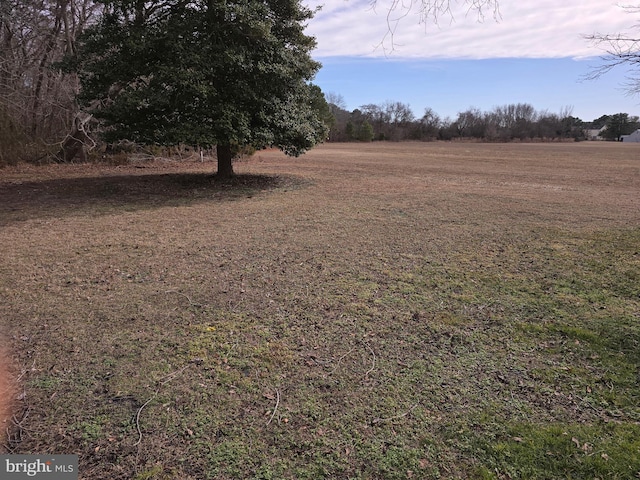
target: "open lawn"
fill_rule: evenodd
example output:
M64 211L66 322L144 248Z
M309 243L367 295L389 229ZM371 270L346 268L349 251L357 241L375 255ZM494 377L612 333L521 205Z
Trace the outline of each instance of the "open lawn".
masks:
M22 166L0 169L0 325L18 383L14 412L0 447L14 453L79 453L81 479L625 479L640 478L640 146L597 142L562 144L327 144L296 160L265 150L235 166L240 176L230 183L212 181L213 163L159 161L131 166Z

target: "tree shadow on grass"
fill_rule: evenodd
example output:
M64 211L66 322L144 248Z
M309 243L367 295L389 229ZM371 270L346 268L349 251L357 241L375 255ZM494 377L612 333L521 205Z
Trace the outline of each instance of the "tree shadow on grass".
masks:
M162 174L102 176L75 178L64 178L0 184L0 226L26 220L87 214L102 215L124 211L186 205L207 201L230 201L253 197L275 189L295 189L305 184L304 180L290 176L248 175L238 175L229 179L220 179L209 174L197 173L172 173Z

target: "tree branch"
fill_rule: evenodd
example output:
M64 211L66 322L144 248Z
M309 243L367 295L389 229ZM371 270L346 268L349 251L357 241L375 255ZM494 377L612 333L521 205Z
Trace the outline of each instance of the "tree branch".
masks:
M377 47L384 46L386 40L390 40L392 52L394 50L395 44L394 37L399 24L413 12L417 12L420 24L426 25L431 22L437 26L443 17L449 17L450 22L454 22L455 18L452 9L452 0L392 0L390 7L388 8L386 20L388 29L385 35ZM453 3L458 4L462 3L467 6L467 16L472 12L476 12L476 18L478 22L484 22L489 11L495 21L499 21L501 18L499 7L499 0L453 0ZM375 9L377 5L377 0L370 0L371 8Z
M631 34L604 34L596 33L585 37L591 44L604 50L605 54L599 58L603 64L595 68L583 78L589 80L593 80L601 77L615 68L623 66L628 66L632 73L627 77L628 81L625 88L630 95L640 94L640 38ZM627 5L622 7L627 13L636 14L640 14L640 5ZM640 29L640 24L636 24L631 28L636 30Z

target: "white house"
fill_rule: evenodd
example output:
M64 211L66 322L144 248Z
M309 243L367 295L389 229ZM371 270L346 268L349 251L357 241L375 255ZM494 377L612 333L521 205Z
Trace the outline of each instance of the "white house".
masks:
M639 129L629 135L625 135L621 136L621 140L624 142L635 142L640 143L640 129Z
M599 129L589 129L585 130L585 133L588 140L603 140L603 138L599 135L607 128L603 126Z

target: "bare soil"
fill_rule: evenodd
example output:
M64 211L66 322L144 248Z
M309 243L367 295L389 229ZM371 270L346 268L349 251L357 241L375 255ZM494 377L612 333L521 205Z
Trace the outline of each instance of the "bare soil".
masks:
M573 438L605 449L566 467L574 469L600 461L584 474L603 477L619 459L621 472L640 467L624 448L608 448L616 425L637 438L638 398L638 284L640 264L640 151L636 145L587 142L566 144L375 143L322 145L297 160L266 150L234 166L239 177L224 183L212 178L214 163L157 161L127 166L84 165L18 166L0 170L0 238L4 254L0 267L0 331L5 330L21 394L14 401L12 428L0 442L11 453L79 453L81 479L172 478L535 478L512 470L516 448L523 443L546 459L575 457L544 455L556 447L535 439L565 439L562 448L574 448ZM537 478L562 478L549 470ZM531 469L545 463L532 459Z
M0 351L0 429L4 432L11 431L14 427L11 422L11 417L13 413L13 408L16 398L15 378L10 371L10 357L2 348ZM0 452L4 451L4 445L0 443Z

